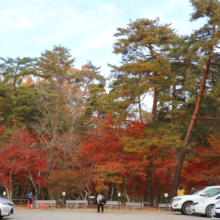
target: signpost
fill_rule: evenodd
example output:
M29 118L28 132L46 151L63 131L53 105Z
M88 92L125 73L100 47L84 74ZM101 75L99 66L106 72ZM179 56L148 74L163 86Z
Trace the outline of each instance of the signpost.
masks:
M120 199L121 193L118 193L118 208L120 211Z
M166 211L168 211L167 203L168 193L164 193L164 197L166 198Z
M63 200L63 210L64 208L64 198L66 194L65 192L62 192Z
M95 196L90 196L90 199L92 199L92 210L93 208L93 198L94 200Z
M140 200L142 201L140 201L141 203L141 212L143 209L143 199L142 196Z

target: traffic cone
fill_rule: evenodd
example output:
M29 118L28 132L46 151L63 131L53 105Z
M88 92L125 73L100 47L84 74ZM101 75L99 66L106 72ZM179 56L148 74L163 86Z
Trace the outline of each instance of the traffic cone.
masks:
M30 201L28 199L27 209L30 209Z
M43 210L43 206L41 202L40 207L40 208L38 209Z

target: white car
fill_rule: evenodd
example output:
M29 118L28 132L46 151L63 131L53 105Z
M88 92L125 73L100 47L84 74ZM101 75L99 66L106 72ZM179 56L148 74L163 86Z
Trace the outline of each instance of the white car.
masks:
M220 219L220 199L213 208L212 211L212 218L215 219Z
M1 219L5 216L9 216L13 214L14 212L14 203L6 199L2 198L0 198L0 219Z
M220 186L208 186L210 187L205 187L205 188L201 190L196 192L192 195L186 195L182 196L174 197L171 202L172 209L175 211L179 211L183 214L187 215L191 215L192 214L191 207L192 203L196 200L206 197L215 193L218 191L220 191Z
M192 205L191 206L191 210L193 214L197 214L204 215L208 217L211 217L212 215L212 210L215 204L219 201L220 201L220 191L216 193L209 196L205 198L204 198L194 201Z

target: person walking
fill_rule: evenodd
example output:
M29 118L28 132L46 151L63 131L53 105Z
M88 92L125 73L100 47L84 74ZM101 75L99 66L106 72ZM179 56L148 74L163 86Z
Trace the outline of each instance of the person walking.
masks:
M32 208L32 202L33 192L32 194L31 190L29 194L27 194L30 205L31 210Z
M99 213L100 212L100 208L101 206L101 210L102 214L104 212L104 208L103 197L101 193L99 191L97 198L97 202L98 206L97 209L97 213Z
M177 191L177 196L181 196L185 195L185 191L181 185L180 185Z
M194 188L194 186L191 186L191 194L195 194L193 193L197 192L197 189Z

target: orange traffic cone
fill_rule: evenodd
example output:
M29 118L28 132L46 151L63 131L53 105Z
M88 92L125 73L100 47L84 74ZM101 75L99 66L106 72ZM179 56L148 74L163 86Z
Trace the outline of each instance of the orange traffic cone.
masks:
M40 210L43 210L43 206L41 202L40 206Z
M30 201L28 199L27 209L30 209Z

